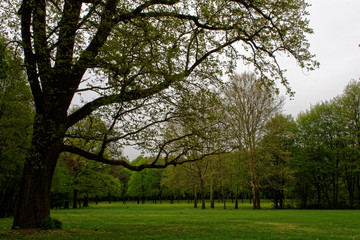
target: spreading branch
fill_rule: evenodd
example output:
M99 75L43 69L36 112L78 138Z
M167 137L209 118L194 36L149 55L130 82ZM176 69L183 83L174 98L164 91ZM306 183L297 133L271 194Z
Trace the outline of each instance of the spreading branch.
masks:
M153 162L148 164L134 165L130 163L125 159L111 159L88 152L80 148L73 146L63 145L63 151L78 155L87 159L92 160L106 164L121 166L133 171L140 171L147 168L160 169L165 168L170 165L179 165L190 162L195 162L205 158L205 157L213 155L217 155L224 154L226 151L214 151L210 153L200 155L194 158L185 159L180 158L185 156L184 154L180 154L172 159L168 155L168 160L161 163L157 161L153 161Z

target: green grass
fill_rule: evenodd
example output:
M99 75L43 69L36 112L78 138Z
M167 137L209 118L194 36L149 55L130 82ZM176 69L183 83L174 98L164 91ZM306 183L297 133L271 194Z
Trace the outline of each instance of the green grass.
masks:
M117 203L102 203L98 205L93 205L89 208L52 210L52 218L59 219L63 224L63 230L39 231L32 230L10 231L12 219L0 219L0 238L13 239L134 239L360 239L360 211L354 210L275 210L264 204L263 210L252 210L249 204L243 204L239 210L234 210L232 204L228 203L228 209L224 210L220 204L214 209L195 209L186 203L176 204L156 204L147 203L142 206L132 202L127 204Z

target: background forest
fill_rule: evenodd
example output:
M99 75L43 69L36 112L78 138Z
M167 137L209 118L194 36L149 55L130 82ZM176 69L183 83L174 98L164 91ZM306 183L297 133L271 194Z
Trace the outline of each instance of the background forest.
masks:
M272 199L275 208L297 207L302 208L360 208L360 173L359 169L360 119L360 81L351 81L344 90L343 94L330 100L319 103L295 117L282 114L283 99L278 95L277 89L265 86L252 74L246 73L239 75L233 75L227 84L217 92L197 92L181 102L189 110L194 102L204 105L200 114L192 115L188 112L181 125L170 122L162 134L164 138L185 135L188 128L201 129L203 137L176 143L195 146L188 156L189 162L161 169L148 168L141 171L131 171L121 166L113 166L93 161L87 161L83 158L69 153L63 153L56 168L52 184L51 207L78 207L87 206L89 200L93 201L136 200L140 203L147 201L177 200L187 199L197 206L205 208L205 200L210 198L210 207L214 206L215 199L222 199L226 208L226 199L234 199L236 206L239 200L250 199L254 204L254 208L260 208L260 199ZM17 59L2 46L0 65L1 69L0 126L0 178L1 188L0 192L1 218L13 214L16 190L19 186L25 152L29 144L33 111L29 88L26 84L22 70L17 68ZM83 135L96 136L96 132L109 128L109 124L100 117L92 116L69 130L76 136L77 131ZM68 141L90 151L102 147L83 138L75 138ZM205 138L212 141L211 148L224 149L221 153L205 155L201 154L201 149L207 149ZM153 162L157 156L140 156L131 163L140 165ZM111 155L112 151L107 151L105 155ZM160 157L157 161L166 161ZM168 153L175 155L176 151ZM200 161L197 155L201 155Z

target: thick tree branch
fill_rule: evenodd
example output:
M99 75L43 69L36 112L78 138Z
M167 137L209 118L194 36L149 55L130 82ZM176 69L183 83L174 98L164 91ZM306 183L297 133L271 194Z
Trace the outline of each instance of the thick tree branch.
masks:
M75 80L72 86L66 86L73 88L74 92L75 92L84 74L87 69L89 64L93 62L97 55L100 49L105 43L110 34L114 27L119 21L114 21L114 17L116 13L116 8L119 0L109 0L105 8L101 17L101 21L99 24L98 30L86 49L82 52L79 59L73 68L74 76Z
M167 77L166 80L161 83L146 89L136 89L128 92L124 92L120 94L116 94L100 97L86 104L81 108L72 114L68 118L68 127L70 127L93 112L95 110L102 106L109 105L114 103L118 103L134 101L146 98L154 95L162 91L167 88L172 84L174 80L183 77L177 74L177 76Z
M203 29L219 31L222 30L226 31L229 30L236 29L236 27L234 26L213 26L205 24L200 22L199 18L195 16L171 12L149 12L145 13L141 13L140 16L143 17L147 18L152 17L160 18L161 17L171 17L180 19L184 20L188 20L194 22L196 26Z
M34 46L35 50L36 58L38 65L40 77L46 82L48 78L49 71L51 68L50 55L47 48L48 46L47 42L46 29L46 4L45 0L39 0L35 6L33 10L33 28Z
M135 166L130 163L125 159L117 159L119 160L105 158L105 157L94 154L73 146L63 145L63 151L78 155L87 159L107 164L114 165L122 166L130 170L136 171L140 171L147 168L160 169L165 168L170 165L180 165L185 163L198 161L208 156L215 155L224 154L224 151L214 151L210 153L203 154L195 158L185 159L179 160L185 154L181 154L166 162L160 163L158 161L147 164L143 164Z
M30 0L24 0L19 11L20 16L21 14L21 27L22 41L24 52L25 57L24 61L28 77L28 79L34 99L37 111L42 112L44 111L42 91L38 77L37 73L36 60L35 54L33 53L31 39L31 21L33 9L32 9Z
M63 15L61 20L59 24L60 28L58 45L57 49L56 62L55 68L59 69L62 73L61 68L71 66L71 62L73 58L73 54L75 43L75 37L81 9L81 2L77 2L66 0L64 6Z
M150 0L148 1L142 5L141 5L134 10L133 13L134 15L138 15L139 14L144 10L150 6L159 4L168 5L173 5L181 1L179 0Z

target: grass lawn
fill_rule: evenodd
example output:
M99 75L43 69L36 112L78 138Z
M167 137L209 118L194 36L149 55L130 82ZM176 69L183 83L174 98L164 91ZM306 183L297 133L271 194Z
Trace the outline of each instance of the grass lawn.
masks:
M53 210L51 213L53 218L60 220L63 224L63 230L56 230L46 231L32 230L10 231L12 219L0 219L0 238L13 239L136 239L360 239L360 211L356 210L274 210L264 204L263 210L252 210L249 204L242 204L238 210L233 209L232 204L228 204L228 209L224 210L220 204L214 209L195 209L186 203L176 204L154 204L148 203L141 205L132 202L127 204L119 203L102 203L97 205L93 204L90 208Z

